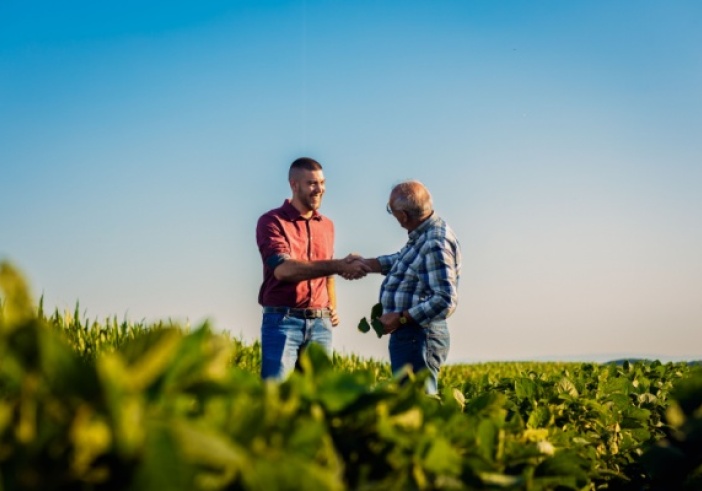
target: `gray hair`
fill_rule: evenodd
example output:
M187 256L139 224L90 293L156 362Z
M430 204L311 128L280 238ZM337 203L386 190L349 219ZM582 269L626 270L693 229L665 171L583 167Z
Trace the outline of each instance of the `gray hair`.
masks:
M391 193L391 196L393 200L395 209L404 211L414 218L420 218L429 212L433 211L433 204L431 195L425 186L420 182L416 180L408 180L395 185Z

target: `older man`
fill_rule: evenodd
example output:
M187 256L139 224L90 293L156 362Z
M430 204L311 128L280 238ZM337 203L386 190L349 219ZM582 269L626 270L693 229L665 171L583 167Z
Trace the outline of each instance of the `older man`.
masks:
M422 183L413 180L400 183L392 189L386 209L408 233L408 242L399 252L370 259L360 259L373 272L382 273L385 277L380 289L380 302L383 308L383 314L380 318L386 334L390 334L389 349L392 371L396 371L409 364L415 373L425 369L429 371L426 387L427 394L435 394L438 390L438 375L449 351L450 341L447 319L455 310L458 298L457 289L461 265L460 245L454 233L444 220L434 213L431 195Z

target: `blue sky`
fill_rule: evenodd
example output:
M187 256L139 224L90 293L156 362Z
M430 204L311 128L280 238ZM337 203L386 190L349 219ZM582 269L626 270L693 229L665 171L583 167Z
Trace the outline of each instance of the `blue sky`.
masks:
M287 167L298 156L311 156L323 163L328 184L322 210L336 222L338 256L351 252L372 256L399 250L407 235L384 210L391 185L408 178L421 179L433 193L436 211L448 220L461 240L464 259L459 306L451 321L451 361L535 359L606 359L613 356L659 356L665 359L702 358L702 81L702 5L694 1L401 1L307 1L286 2L1 2L0 7L0 255L26 272L36 297L43 294L47 307L72 310L77 300L89 318L174 319L197 324L207 318L216 328L250 340L259 336L260 312L256 300L262 272L253 234L258 216L288 198ZM375 302L381 279L376 276L353 282L338 281L342 325L335 331L335 348L387 360L387 341L358 333L355 326Z

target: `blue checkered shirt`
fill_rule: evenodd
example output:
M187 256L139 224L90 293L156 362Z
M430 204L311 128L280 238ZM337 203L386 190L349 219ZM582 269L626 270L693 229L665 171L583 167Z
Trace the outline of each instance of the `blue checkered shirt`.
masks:
M417 322L426 327L433 321L446 319L454 312L458 300L457 289L461 265L460 245L453 231L444 220L434 214L409 234L408 243L397 253L378 257L381 267L381 273L386 276L380 288L380 300L384 313L408 311L410 316Z

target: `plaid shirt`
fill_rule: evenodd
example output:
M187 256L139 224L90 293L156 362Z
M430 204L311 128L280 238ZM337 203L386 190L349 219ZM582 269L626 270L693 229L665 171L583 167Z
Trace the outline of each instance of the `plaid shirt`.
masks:
M447 319L454 311L457 304L457 289L461 265L460 245L454 233L444 220L434 214L409 234L408 243L397 253L378 257L381 267L381 273L386 276L380 288L380 301L383 307L383 313L408 311L410 316L418 323L426 327L433 321Z

